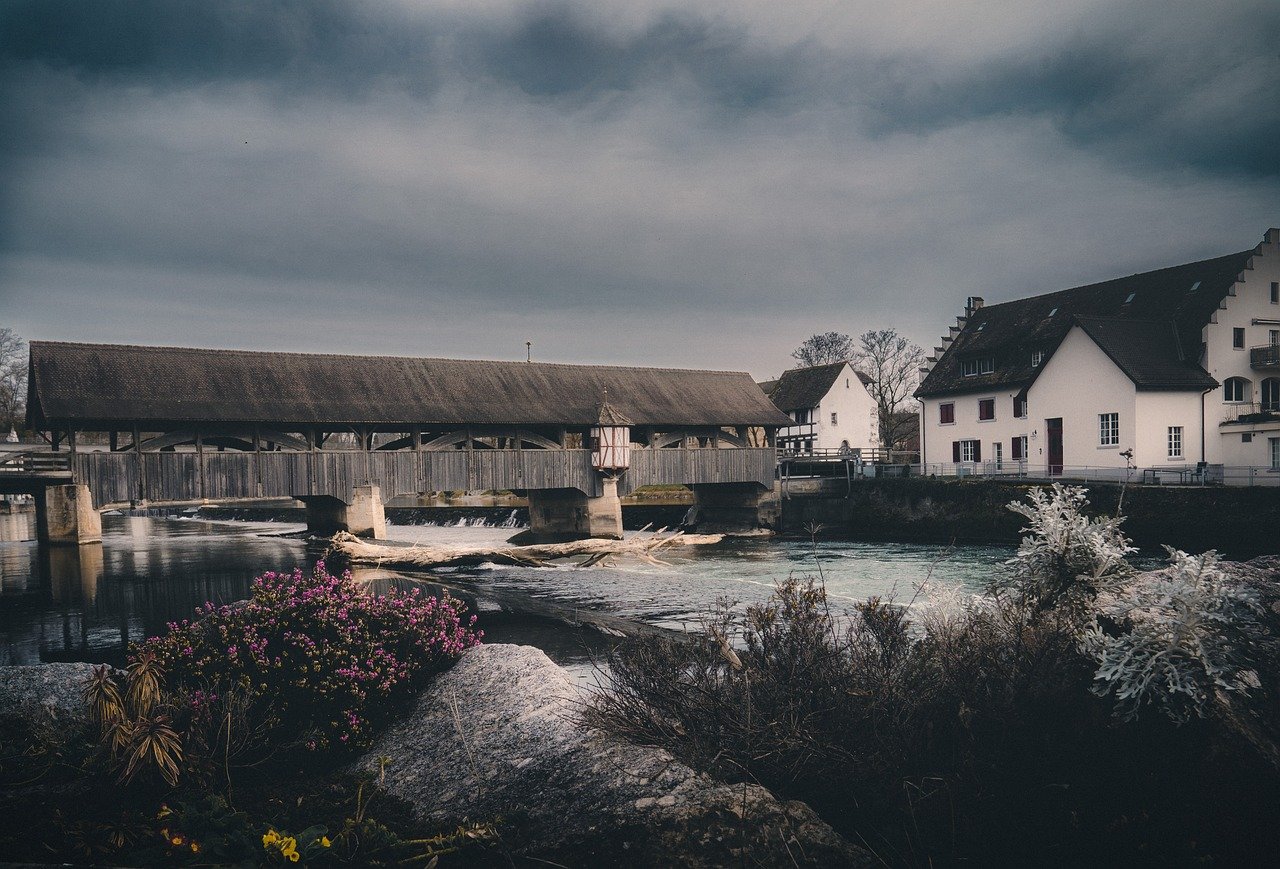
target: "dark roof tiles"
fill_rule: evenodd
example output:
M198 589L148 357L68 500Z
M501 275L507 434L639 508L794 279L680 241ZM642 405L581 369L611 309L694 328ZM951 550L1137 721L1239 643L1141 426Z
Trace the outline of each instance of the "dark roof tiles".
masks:
M313 354L91 344L33 341L30 345L30 411L33 422L203 422L359 425L500 424L587 426L597 423L605 393L614 412L640 426L785 425L787 421L746 373L542 363Z
M781 411L788 412L794 410L816 407L830 390L848 362L838 362L825 365L792 369L784 372L778 380L772 382L774 388L767 390L771 400ZM863 384L870 382L870 378L860 372L854 372Z
M1256 248L1228 255L980 308L969 315L964 327L923 380L915 395L919 397L946 395L1000 387L1016 387L1029 385L1079 317L1171 322L1183 350L1183 364L1196 370L1201 330L1256 252ZM994 356L996 369L992 374L964 376L961 361ZM1038 350L1044 354L1041 366L1032 366L1032 353Z

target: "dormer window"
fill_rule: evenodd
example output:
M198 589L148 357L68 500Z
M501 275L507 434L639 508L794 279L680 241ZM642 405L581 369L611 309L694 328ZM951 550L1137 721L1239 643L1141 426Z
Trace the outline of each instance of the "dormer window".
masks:
M995 362L994 357L981 357L983 358L961 360L961 367L962 375L967 377L993 373L995 369Z
M1133 301L1136 296L1136 292L1131 292L1126 298L1122 304L1127 305Z
M1059 308L1055 306L1055 307L1050 310L1047 316L1049 317L1053 317L1057 312Z
M1043 361L1044 353L1042 350L1034 350L1031 354L1031 363L1032 367L1039 367Z

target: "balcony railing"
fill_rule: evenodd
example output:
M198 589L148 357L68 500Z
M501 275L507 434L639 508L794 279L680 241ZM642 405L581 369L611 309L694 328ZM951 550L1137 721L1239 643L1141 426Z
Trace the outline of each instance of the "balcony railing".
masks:
M1252 368L1265 370L1280 369L1280 344L1269 344L1250 348L1250 363Z
M1254 424L1280 420L1280 402L1272 401L1260 403L1254 402L1231 403L1223 405L1223 416L1220 425L1237 424Z

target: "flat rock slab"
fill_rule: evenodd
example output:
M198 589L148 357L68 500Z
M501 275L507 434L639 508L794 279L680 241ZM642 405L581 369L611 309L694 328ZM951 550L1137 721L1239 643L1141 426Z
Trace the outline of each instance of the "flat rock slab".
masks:
M420 821L445 829L462 822L501 819L504 842L513 851L571 866L630 864L676 866L870 866L870 856L846 842L802 802L779 802L764 787L722 784L676 761L665 750L628 744L583 726L578 719L583 694L564 671L534 647L489 644L471 650L421 695L412 714L388 730L358 765L376 773L380 757L390 758L382 785L390 793L408 802Z
M41 725L51 725L59 728L78 727L86 723L88 710L82 695L96 666L89 663L50 663L46 664L0 667L0 722L10 725L33 727Z

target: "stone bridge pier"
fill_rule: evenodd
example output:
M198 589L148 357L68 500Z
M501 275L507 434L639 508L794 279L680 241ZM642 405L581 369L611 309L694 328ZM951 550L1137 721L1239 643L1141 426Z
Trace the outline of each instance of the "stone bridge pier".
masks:
M91 493L85 484L47 485L34 494L36 513L37 537L38 543L60 545L78 545L102 542L101 517L94 505Z
M617 479L606 479L601 480L603 492L599 497L590 497L578 489L566 488L528 491L530 528L510 539L516 543L541 543L593 538L621 540L623 535L621 502L618 493Z
M379 486L375 485L354 486L349 503L330 495L317 495L295 496L306 504L306 522L308 531L319 536L330 536L339 531L346 531L356 536L380 540L387 538L385 511Z

